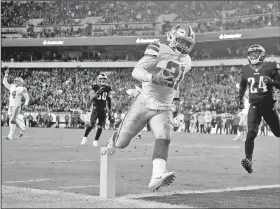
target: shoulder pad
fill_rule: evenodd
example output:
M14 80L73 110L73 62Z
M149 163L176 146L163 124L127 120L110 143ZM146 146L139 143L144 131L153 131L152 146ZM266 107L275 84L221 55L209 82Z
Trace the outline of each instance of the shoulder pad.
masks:
M244 64L241 68L240 71L243 72L244 68L245 68L249 65L248 64Z
M188 55L184 57L182 61L183 61L184 65L187 69L188 70L190 70L192 66L192 61L189 55Z
M158 57L160 50L160 45L161 45L160 41L155 41L151 43L150 43L148 47L146 49L144 53L146 55L156 56Z

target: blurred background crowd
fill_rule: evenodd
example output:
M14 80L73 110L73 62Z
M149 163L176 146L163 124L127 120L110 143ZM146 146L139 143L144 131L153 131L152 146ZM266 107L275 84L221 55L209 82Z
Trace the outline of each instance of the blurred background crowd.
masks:
M18 34L22 37L58 37L81 36L119 36L147 35L164 34L170 26L170 21L174 22L189 22L197 33L255 28L279 26L280 22L279 3L278 1L246 1L143 1L40 1L3 1L1 4L1 26L6 29L2 31L2 38L8 37L7 34ZM21 26L31 26L26 30L19 31L10 27L19 27ZM156 27L159 21L162 22L160 28ZM162 20L162 15L169 17ZM40 30L34 30L35 25ZM91 17L96 17L93 22ZM90 33L88 30L90 24Z
M274 1L87 1L81 0L65 1L1 1L1 38L41 38L64 37L139 36L164 35L175 23L186 23L191 25L196 33L272 27L280 27L280 1ZM69 112L78 109L85 113L89 110L88 99L88 94L92 84L95 80L101 69L78 68L12 69L10 71L9 81L12 82L14 77L19 76L23 78L31 99L28 112L39 112L50 118L50 112ZM236 84L239 80L240 64L231 66L193 67L180 87L182 108L183 114L193 114L208 111L220 114L228 113L236 115L237 111L236 97L237 93ZM73 56L58 50L44 52L40 51L24 52L17 50L5 50L1 57L3 62L99 62L138 61L139 57L128 59L129 52L121 53L113 56L107 52L96 49L91 52L91 58L82 54ZM126 94L126 90L141 84L131 77L132 68L101 68L107 74L113 90L112 99L113 112L120 115L127 111L133 99ZM232 45L232 47L225 47L217 54L216 45L209 47L195 47L191 54L192 60L208 60L246 58L247 48L245 44ZM7 111L9 91L2 86L1 91L1 111ZM267 49L267 56L280 56L280 44L275 42L275 47ZM79 119L74 119L73 128ZM56 121L56 116L52 115L52 121ZM1 76L3 77L4 72L2 67ZM276 97L278 100L280 94L276 93Z

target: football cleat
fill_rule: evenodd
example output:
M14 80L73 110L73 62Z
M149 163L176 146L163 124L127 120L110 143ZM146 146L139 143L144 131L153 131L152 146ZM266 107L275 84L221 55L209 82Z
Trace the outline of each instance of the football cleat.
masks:
M113 139L115 137L111 137L107 143L107 148L114 148L115 147L115 143Z
M252 167L252 163L249 159L245 158L243 160L242 158L241 164L245 170L249 173L252 173L253 171Z
M12 137L11 139L8 135L6 138L6 140L12 140Z
M98 141L97 140L93 140L93 146L98 147Z
M83 137L81 141L81 145L85 145L87 141L87 137Z
M170 185L175 179L176 177L176 173L174 172L169 172L165 171L160 177L152 177L151 180L149 184L149 190L155 192L156 190L157 192L159 188L162 187Z
M240 140L239 136L235 136L237 137L233 138L234 141Z
M107 143L106 147L109 148L114 148L115 146L115 141L117 137L117 133L118 134L116 131L112 137L111 137Z
M20 130L20 136L18 137L22 137L24 135L25 131L26 130Z

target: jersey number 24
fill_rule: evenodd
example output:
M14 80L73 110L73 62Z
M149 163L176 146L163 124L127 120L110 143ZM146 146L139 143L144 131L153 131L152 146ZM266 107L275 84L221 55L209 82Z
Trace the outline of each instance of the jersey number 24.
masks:
M252 77L248 78L248 82L250 83L250 93L259 93L259 90L262 89L261 93L262 92L266 92L267 90L267 86L264 82L263 80L263 76L261 76L259 77L258 86L255 85L256 81L254 77Z

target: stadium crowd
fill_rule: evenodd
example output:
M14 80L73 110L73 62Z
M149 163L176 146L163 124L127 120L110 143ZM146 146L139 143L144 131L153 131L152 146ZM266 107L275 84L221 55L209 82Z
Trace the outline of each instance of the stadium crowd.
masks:
M277 1L258 1L254 2L240 1L171 1L144 1L146 2L138 1L21 1L2 1L1 4L2 22L2 26L19 26L24 24L31 19L43 19L42 25L58 25L75 24L79 23L79 20L88 17L103 17L99 22L106 23L129 22L153 22L156 18L162 14L178 14L178 20L186 21L187 20L208 19L219 18L222 14L226 17L230 17L268 13L278 11L278 6Z
M214 1L209 2L205 1L175 1L171 3L167 1L146 2L138 1L69 1L38 1L11 2L3 1L1 3L2 22L0 26L5 27L24 26L30 24L30 19L42 19L38 26L42 29L35 31L31 28L20 31L8 29L2 30L2 38L6 38L10 34L19 34L25 38L77 36L120 36L124 35L128 36L141 35L153 35L162 33L162 31L157 31L155 25L158 17L163 14L174 14L178 16L172 21L193 21L193 27L195 32L200 33L225 30L235 30L249 28L255 28L275 26L279 26L280 18L279 4L275 1L256 1L255 3L244 1ZM98 21L92 26L93 32L88 33L85 24L81 24L82 20L87 17L100 17ZM135 23L144 22L150 23L150 26L137 26ZM114 23L108 28L102 29L101 24ZM45 28L45 26L53 26L50 28ZM254 16L243 17L246 15L252 15ZM72 26L80 26L75 28Z
M16 76L20 76L25 80L25 84L31 97L30 107L29 111L52 111L57 112L68 111L80 108L86 111L88 100L88 95L90 88L99 72L98 70L84 69L48 69L44 70L26 69L11 69L11 79ZM223 67L217 68L211 67L203 68L193 68L187 77L181 88L184 109L195 111L210 110L220 112L225 112L225 108L233 112L236 107L235 98L235 87L238 77L237 67ZM136 80L131 77L131 69L116 69L109 73L109 79L113 89L113 100L112 105L117 112L119 109L126 110L129 106L132 98L126 96L126 90L130 88L135 88L135 85L140 85ZM2 86L1 90L2 100L2 108L7 107L9 91Z
M9 81L11 82L14 77L21 76L24 80L31 99L28 111L41 111L68 112L72 109L77 109L88 110L88 94L91 87L100 71L95 69L81 69L10 69L10 76ZM215 111L218 113L231 112L235 112L237 107L236 99L237 91L235 86L239 79L239 70L240 66L234 66L230 67L224 66L218 67L194 67L188 74L180 88L183 110L194 112L208 111ZM141 86L140 83L131 77L131 73L132 69L116 69L112 70L106 69L108 74L110 86L112 84L113 94L112 106L115 112L127 110L132 100L126 93L126 89L135 88L135 85ZM1 93L1 104L2 110L7 108L9 96L9 92L2 84ZM2 78L4 72L2 71Z

